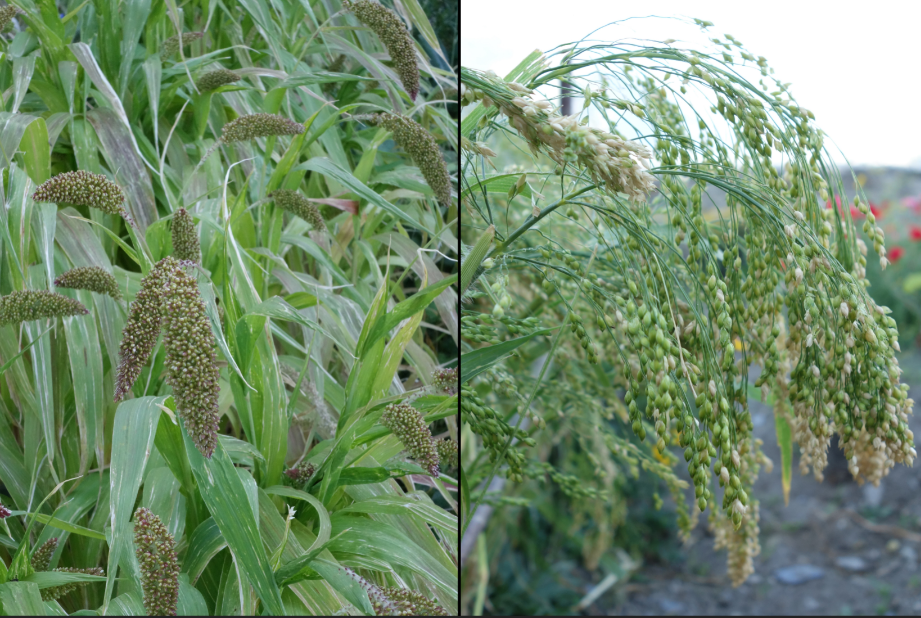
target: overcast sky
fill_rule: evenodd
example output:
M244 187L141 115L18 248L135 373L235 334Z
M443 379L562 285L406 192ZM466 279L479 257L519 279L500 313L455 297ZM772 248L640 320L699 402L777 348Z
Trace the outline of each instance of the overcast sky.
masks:
M770 3L715 0L682 1L659 0L631 3L596 0L528 0L463 0L461 35L462 65L472 68L491 69L503 76L534 48L545 50L579 39L600 26L616 20L649 15L695 17L713 22L709 38L732 34L751 54L764 56L775 70L774 77L790 85L790 92L801 106L814 112L817 124L838 149L854 164L921 168L921 2L880 0L869 3L774 0ZM708 39L696 29L668 20L635 20L603 30L592 38L610 40L631 37L680 40L675 47L701 47Z

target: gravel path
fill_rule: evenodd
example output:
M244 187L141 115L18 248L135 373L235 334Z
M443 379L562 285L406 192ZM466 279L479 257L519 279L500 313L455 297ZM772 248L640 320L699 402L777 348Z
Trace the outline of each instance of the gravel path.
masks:
M869 485L859 486L843 473L836 484L833 473L822 483L798 473L798 452L794 446L793 477L789 507L783 505L779 458L771 409L753 401L751 407L756 435L764 440L764 452L776 463L770 475L763 471L753 492L761 501L761 554L755 558L755 573L741 587L733 589L726 574L726 553L713 551L713 539L702 517L679 563L643 567L615 594L609 594L587 611L596 613L642 615L801 615L884 615L921 614L921 461L912 468L897 465L877 489ZM917 402L910 428L921 437L921 354L901 360L904 370L903 381L913 385L910 394Z

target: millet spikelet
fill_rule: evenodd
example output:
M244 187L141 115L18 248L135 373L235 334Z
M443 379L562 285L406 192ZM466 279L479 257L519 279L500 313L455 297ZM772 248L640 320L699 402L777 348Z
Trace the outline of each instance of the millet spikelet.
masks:
M153 349L160 331L161 317L161 297L164 275L161 265L172 257L160 261L141 282L141 286L134 302L130 304L128 318L122 334L119 355L119 364L116 371L114 401L118 402L128 393Z
M31 559L31 565L35 571L47 571L52 557L58 545L59 539L56 537L52 537L35 550Z
M184 272L179 264L168 267L163 290L162 310L167 374L167 381L172 388L179 416L183 419L186 429L204 457L210 458L217 441L218 419L219 374L216 363L215 341L196 280Z
M405 403L387 405L380 419L380 423L392 431L406 448L410 455L426 468L431 475L435 477L439 476L439 457L429 429L421 413L410 405Z
M128 217L123 207L124 197L120 189L116 184L100 174L95 174L81 170L77 170L56 175L40 185L32 196L34 201L39 202L64 203L89 206L110 214Z
M326 229L325 223L317 207L311 203L308 199L296 191L280 189L273 192L269 195L279 207L292 213L308 222L316 230L320 231Z
M434 385L439 392L449 395L453 395L457 393L458 383L458 368L451 368L449 369L438 369L433 372L433 379Z
M139 508L135 513L135 542L137 559L140 567L144 606L149 616L175 616L177 610L179 586L179 566L175 550L175 542L159 518L146 508Z
M0 298L0 325L5 325L46 318L62 317L87 314L88 310L78 301L54 292L39 290L19 290Z
M236 82L242 79L240 75L228 69L219 68L204 74L197 80L196 85L199 91L205 92L216 89L224 85Z
M181 36L181 45L184 47L197 40L203 38L203 32L190 32L179 35L175 35L167 39L161 44L160 53L161 58L165 59L178 51L180 46L180 36Z
M458 464L458 443L454 440L447 439L443 440L435 440L436 449L439 455L440 465L445 468L457 468Z
M173 257L179 260L185 260L201 264L201 251L200 244L193 219L185 208L180 208L174 215L171 228L171 236L173 247Z
M395 68L406 91L414 101L419 91L419 71L417 63L415 46L411 35L403 21L394 12L380 4L366 0L360 0L353 2L345 1L345 6L353 12L359 20L377 34L388 50Z
M114 276L101 267L77 267L63 273L54 280L54 286L72 289L81 289L103 294L107 294L116 300L121 300L121 294Z
M241 116L225 124L222 130L222 142L230 143L263 137L272 136L297 135L303 133L305 129L303 125L280 115L262 113Z
M440 203L446 207L450 205L451 193L451 181L447 166L437 143L432 135L420 125L409 118L397 114L373 114L371 122L382 125L393 134L393 138L397 145L409 154L418 167Z

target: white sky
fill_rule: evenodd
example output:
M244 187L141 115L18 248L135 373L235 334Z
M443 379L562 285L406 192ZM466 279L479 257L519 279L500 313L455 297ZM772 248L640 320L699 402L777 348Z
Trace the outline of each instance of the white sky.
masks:
M703 49L709 38L732 34L752 55L766 57L776 79L791 84L790 91L797 103L815 114L817 126L825 131L829 152L836 153L836 145L852 164L921 168L921 2L882 0L867 3L776 0L766 3L743 0L704 0L690 1L654 0L632 3L608 0L463 0L461 35L462 65L472 68L493 70L502 77L536 47L544 51L582 38L596 28L613 21L650 15L695 17L715 23L705 36L696 28L662 19L636 20L613 26L594 34L593 39L615 40L623 38L680 39L674 46Z

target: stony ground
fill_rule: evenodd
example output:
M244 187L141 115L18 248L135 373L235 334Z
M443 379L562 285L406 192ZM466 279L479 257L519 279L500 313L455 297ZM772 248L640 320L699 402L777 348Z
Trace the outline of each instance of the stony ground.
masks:
M733 589L726 574L726 553L713 551L713 539L702 520L681 557L675 564L642 567L627 583L616 586L615 593L605 595L585 612L613 615L820 615L921 615L921 460L912 468L897 466L878 488L857 485L844 473L836 484L833 473L822 484L797 472L798 454L795 450L790 506L784 506L771 408L753 401L751 410L756 434L764 440L766 454L777 464L769 475L763 471L753 492L761 501L761 553L755 560L755 573L742 586ZM921 355L903 360L903 380L912 385L910 395L918 402L911 426L915 434L921 437Z

